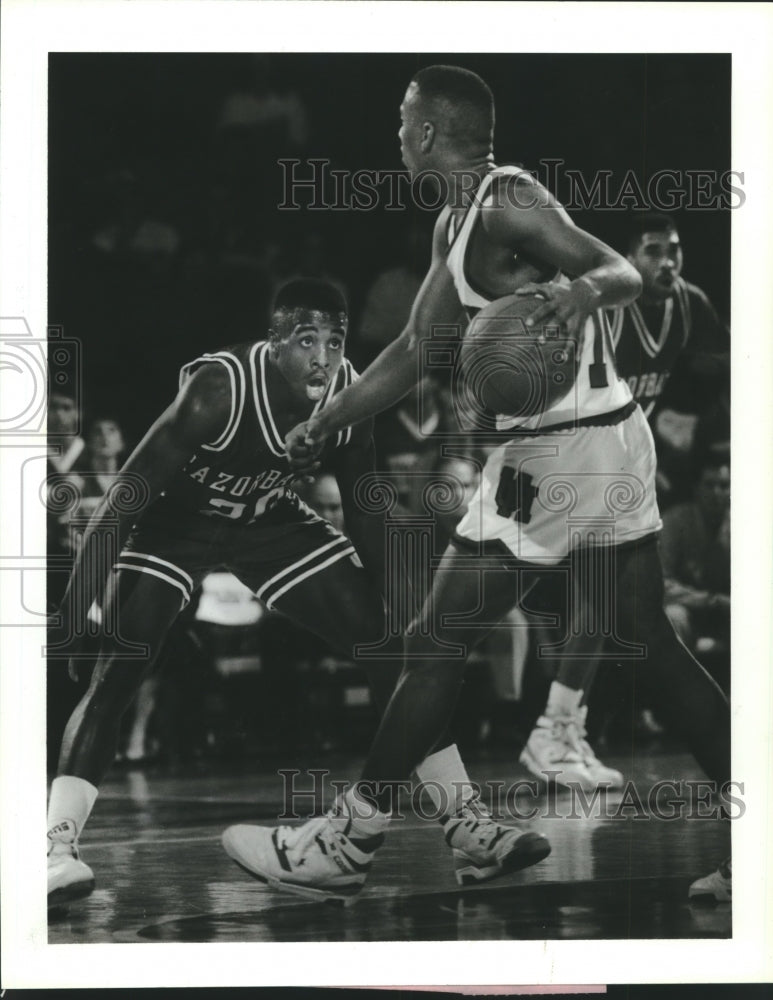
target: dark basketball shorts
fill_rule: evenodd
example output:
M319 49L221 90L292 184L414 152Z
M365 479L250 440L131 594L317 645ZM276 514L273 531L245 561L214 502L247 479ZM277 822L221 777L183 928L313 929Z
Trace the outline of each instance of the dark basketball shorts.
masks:
M232 525L218 518L183 512L158 514L152 510L135 526L114 566L116 570L147 574L167 583L180 592L181 608L187 604L205 576L214 571L230 571L270 608L285 594L305 580L341 559L357 559L351 541L304 505L299 503L279 506L250 525Z

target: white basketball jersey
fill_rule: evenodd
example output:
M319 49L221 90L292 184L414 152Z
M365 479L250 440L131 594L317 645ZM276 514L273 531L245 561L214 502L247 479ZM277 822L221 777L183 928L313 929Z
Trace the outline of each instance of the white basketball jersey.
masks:
M574 385L567 395L539 414L527 417L497 416L497 427L502 430L518 427L546 430L552 425L594 417L614 411L630 402L632 398L628 385L617 375L607 320L601 309L588 318L576 352L579 357L577 377ZM480 209L494 204L490 189L494 177L520 174L526 172L514 166L504 166L495 169L484 178L465 215L453 234L449 233L449 250L446 260L462 305L473 313L493 301L482 289L476 288L470 278L466 260L471 238L480 219ZM558 272L553 280L568 284L568 279Z

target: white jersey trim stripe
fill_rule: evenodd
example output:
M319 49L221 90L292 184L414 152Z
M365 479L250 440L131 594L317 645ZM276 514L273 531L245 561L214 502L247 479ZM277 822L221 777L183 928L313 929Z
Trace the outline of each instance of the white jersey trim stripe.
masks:
M180 575L192 592L194 584L192 577L187 573L174 564L155 556L149 554L137 552L133 550L124 550L121 554L119 558L124 559L130 559L145 560L167 568Z
M129 570L154 576L168 583L181 592L183 599L181 606L181 610L190 602L191 593L180 582L163 572L154 569L148 566L136 565L129 563L118 562L114 565L114 569Z
M691 312L688 292L684 281L678 277L676 284L678 298L682 315L683 329L683 333L682 348L686 347L691 333Z
M304 572L287 582L268 598L266 603L269 608L272 608L275 602L282 596L309 577L323 570L334 563L354 553L354 545L348 544L346 548L333 554L327 559L321 563L313 566L309 568Z
M611 337L613 348L616 349L621 336L624 322L624 308L617 308L612 311L612 319L610 325Z
M268 350L268 343L266 343L260 353L260 369L262 396L262 401L265 406L265 410L270 429L274 436L274 443L279 449L279 454L285 455L283 440L280 435L276 426L271 409L266 380L266 358Z
M284 457L285 453L280 444L278 448L276 441L271 438L268 426L264 417L261 398L261 390L258 384L258 372L256 362L256 353L261 349L260 363L262 392L266 391L263 377L263 351L268 348L266 343L258 342L252 348L249 355L250 369L254 402L257 416L266 445L273 454L278 457Z
M340 548L343 545L353 549L350 540L341 534L339 536L322 546L314 550L282 570L263 584L256 593L257 598L262 599L267 589L271 589L274 585L328 551L336 547Z
M236 357L230 353L224 352L206 353L183 366L180 372L179 387L181 388L191 373L190 368L208 362L218 362L224 365L228 373L231 391L231 411L225 428L216 440L202 445L202 449L210 451L223 451L230 443L238 428L243 411L245 398L245 377L242 365ZM238 387L236 382L235 372L238 376Z

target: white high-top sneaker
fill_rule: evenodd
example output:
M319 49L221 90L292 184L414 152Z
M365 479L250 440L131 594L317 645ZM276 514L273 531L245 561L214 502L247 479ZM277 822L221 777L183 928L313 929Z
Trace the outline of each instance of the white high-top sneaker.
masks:
M94 890L95 882L92 870L79 858L76 825L70 820L64 820L48 831L48 858L47 862L48 876L48 906L50 907L89 895Z
M597 785L604 785L612 789L619 789L624 787L624 778L621 772L604 764L599 760L586 738L586 722L588 707L585 705L580 707L577 714L574 718L577 728L576 739L584 764Z
M582 706L574 715L558 716L541 715L531 733L519 759L528 770L542 781L564 787L579 787L587 792L601 786L614 789L624 787L624 778L620 772L603 764L597 757L586 739L585 721L587 714L587 706Z
M379 812L371 822L375 834L365 838L351 835L352 820L349 815L339 815L342 806L338 805L325 816L311 820L298 827L264 827L241 825L229 827L222 836L222 844L227 854L246 872L273 888L316 899L325 899L348 903L361 891L371 866L373 852L382 845L389 817Z

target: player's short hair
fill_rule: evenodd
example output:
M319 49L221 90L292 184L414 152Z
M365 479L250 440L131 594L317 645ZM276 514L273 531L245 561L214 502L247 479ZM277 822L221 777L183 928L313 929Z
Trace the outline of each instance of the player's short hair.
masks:
M677 232L677 226L672 216L667 213L652 211L634 213L631 217L627 235L627 252L631 253L636 250L644 234L650 232L658 233Z
M288 314L299 309L324 313L341 320L345 320L348 312L345 296L330 282L314 278L299 278L288 281L277 290L271 309L272 320L278 314Z
M439 126L449 135L458 140L492 142L495 119L494 97L492 91L482 78L472 71L453 65L433 65L417 72L411 80L418 88L421 99L429 104L437 117Z

